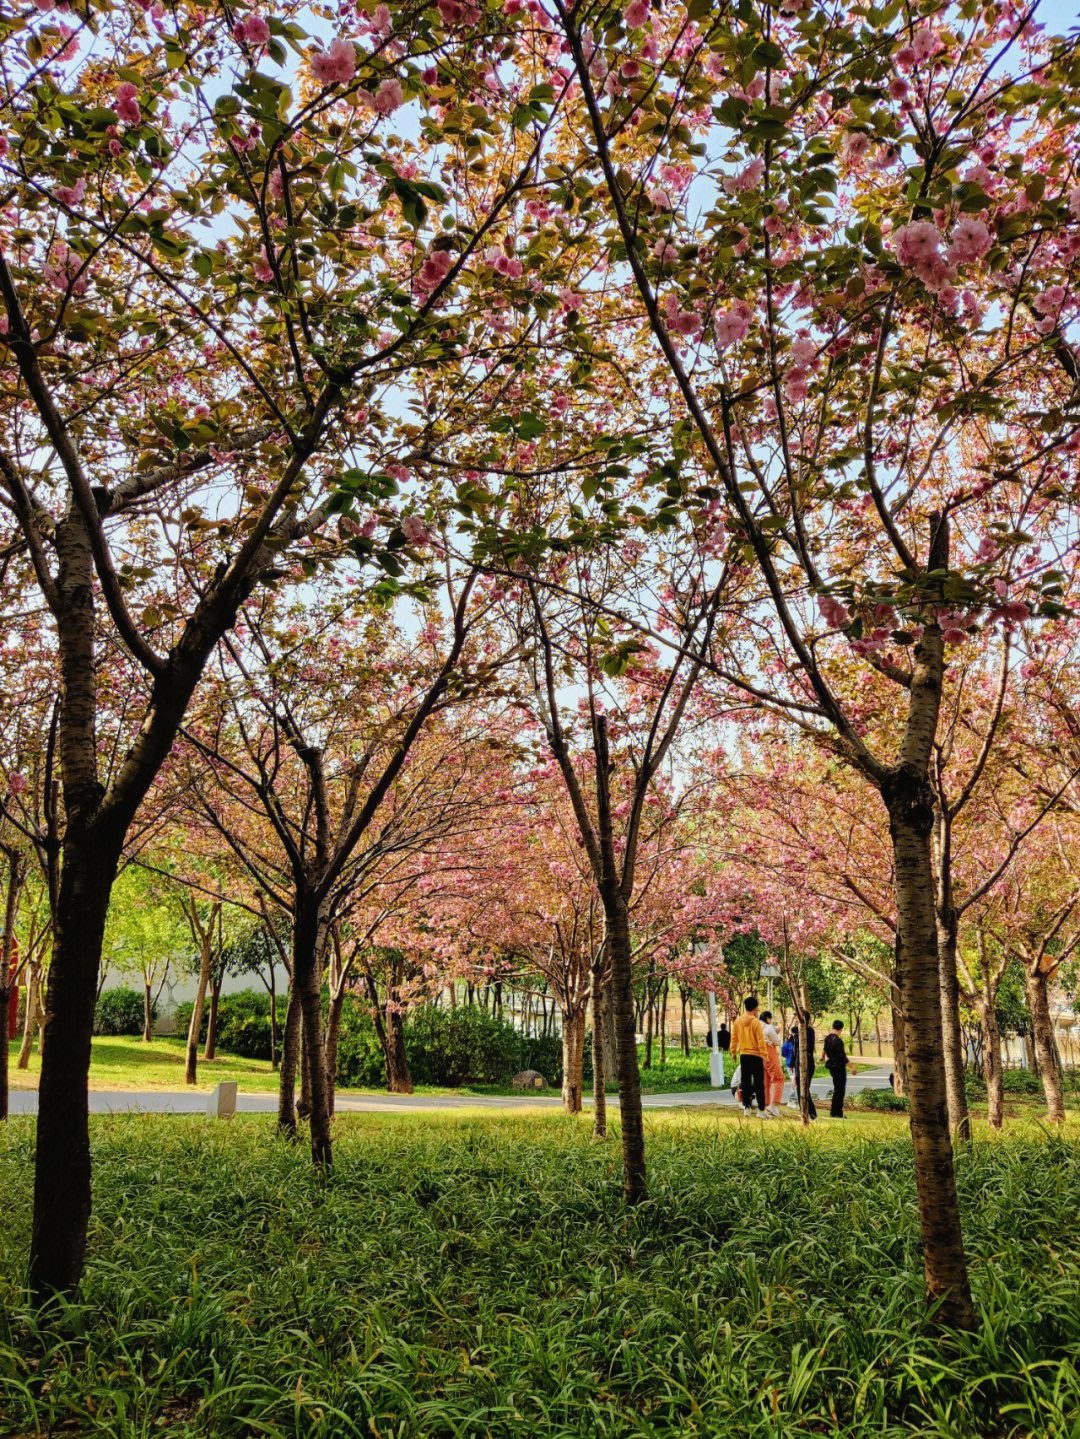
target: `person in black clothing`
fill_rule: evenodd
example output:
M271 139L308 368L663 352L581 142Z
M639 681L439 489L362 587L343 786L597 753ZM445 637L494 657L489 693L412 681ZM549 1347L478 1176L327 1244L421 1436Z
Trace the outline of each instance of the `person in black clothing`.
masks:
M718 1032L718 1045L720 1050L726 1052L730 1050L731 1035L726 1023L721 1023Z
M808 1046L807 1061L808 1113L810 1120L816 1120L817 1112L812 1093L809 1089L809 1083L815 1072L815 1050L816 1038L814 1028L808 1024L807 1032ZM791 1036L794 1051L793 1058L793 1069L796 1097L801 1111L801 1097L800 1086L801 1082L800 1063L800 1030L797 1023L792 1029Z
M833 1084L833 1093L830 1114L832 1118L844 1118L843 1109L849 1063L846 1047L842 1038L843 1022L838 1020L833 1023L833 1031L825 1037L823 1060L830 1074Z

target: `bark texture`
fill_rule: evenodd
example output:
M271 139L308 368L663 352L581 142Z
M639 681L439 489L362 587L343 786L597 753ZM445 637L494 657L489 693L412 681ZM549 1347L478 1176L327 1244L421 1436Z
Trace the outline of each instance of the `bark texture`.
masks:
M977 1320L971 1299L956 1187L945 1084L941 1013L941 987L930 841L933 819L933 798L926 776L898 769L886 795L895 865L898 923L897 957L905 1025L907 1080L925 1274L929 1300L936 1306L937 1321L955 1327L974 1329Z
M1043 1086L1049 1120L1054 1123L1064 1123L1065 1113L1059 1059L1053 1033L1053 1026L1049 1003L1047 978L1037 966L1027 971L1025 987L1028 1006L1032 1019L1032 1039L1038 1070Z
M607 1138L605 1039L604 1011L607 1007L605 992L594 982L592 1011L593 1029L592 1071L594 1095L594 1136L599 1139Z
M584 1009L576 1009L562 1013L562 1056L563 1060L562 1097L565 1111L570 1114L581 1113L583 1105L583 1068L585 1025Z

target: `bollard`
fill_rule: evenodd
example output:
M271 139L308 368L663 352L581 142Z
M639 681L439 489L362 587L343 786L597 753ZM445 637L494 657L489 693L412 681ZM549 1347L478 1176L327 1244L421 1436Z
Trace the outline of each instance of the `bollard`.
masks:
M219 1083L208 1099L208 1112L211 1117L231 1119L236 1110L237 1088L237 1082L233 1081Z

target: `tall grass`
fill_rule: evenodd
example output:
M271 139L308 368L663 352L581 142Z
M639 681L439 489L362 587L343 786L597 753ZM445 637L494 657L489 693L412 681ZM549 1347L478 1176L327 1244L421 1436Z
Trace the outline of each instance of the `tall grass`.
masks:
M1080 1430L1080 1145L1040 1134L972 1144L959 1159L959 1182L983 1328L977 1335L944 1340L925 1324L910 1149L897 1122L806 1139L791 1129L743 1133L716 1118L671 1115L650 1124L651 1199L631 1214L621 1204L618 1146L591 1143L586 1121L533 1117L351 1118L340 1120L334 1174L320 1184L305 1155L255 1119L214 1127L198 1119L123 1118L95 1121L96 1196L89 1265L79 1301L43 1318L18 1288L28 1240L32 1130L17 1121L0 1138L0 1181L11 1204L0 1232L0 1414L15 1433L64 1432L105 1436L544 1436L685 1436L1076 1435Z

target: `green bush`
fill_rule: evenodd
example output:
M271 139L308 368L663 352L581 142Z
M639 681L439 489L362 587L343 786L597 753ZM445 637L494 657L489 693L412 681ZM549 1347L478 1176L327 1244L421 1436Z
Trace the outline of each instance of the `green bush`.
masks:
M270 1001L268 992L247 989L220 997L218 1007L216 1044L217 1050L247 1058L269 1061L271 1057ZM176 1006L174 1016L178 1033L186 1036L190 1025L194 1002L184 1001ZM284 1022L287 1000L285 995L277 995L277 1012L279 1043ZM205 1042L208 1028L210 1006L209 995L204 1009L199 1039L200 1044Z
M131 987L119 987L103 991L95 1007L93 1034L100 1036L141 1036L145 1030L144 993ZM152 1010L152 1021L157 1012L156 1004Z
M877 1111L892 1112L908 1111L909 1107L909 1098L905 1095L898 1095L891 1089L870 1089L864 1090L853 1096L859 1107Z
M1004 1095L1038 1097L1043 1095L1043 1085L1040 1076L1028 1068L1003 1070L1002 1083ZM965 1077L966 1091L969 1099L984 1100L986 1093L986 1084L983 1074L968 1072ZM1062 1076L1062 1087L1067 1092L1080 1092L1080 1069L1066 1068Z
M459 1006L440 1010L428 1005L413 1012L406 1026L406 1051L413 1082L457 1088L466 1083L496 1085L508 1084L517 1072L526 1067L538 1067L527 1063L527 1057L540 1054L533 1041L530 1048L512 1026L492 1017L476 1006ZM552 1081L553 1075L547 1071L544 1077Z
M553 1084L562 1083L562 1041L557 1037L528 1038L478 1007L461 1005L454 1008L419 1007L409 1014L405 1027L406 1056L414 1083L447 1087L475 1084L506 1086L522 1069L534 1068ZM384 1056L366 1001L347 993L343 1006L338 1037L337 1084L352 1087L381 1087L385 1082ZM271 1058L269 994L250 989L220 997L218 1009L217 1049L222 1052L267 1061ZM187 1034L193 1006L189 1000L176 1006L175 1017L178 1033ZM586 1082L591 1081L591 1034L586 1039L583 1071ZM286 995L278 996L279 1043L286 1011ZM203 1016L200 1043L205 1042L209 1013L208 1001ZM328 991L323 991L324 1016L328 1005Z
M347 994L344 1002L338 1036L336 1083L344 1086L376 1088L385 1086L386 1078L384 1055L368 1008L355 997Z

